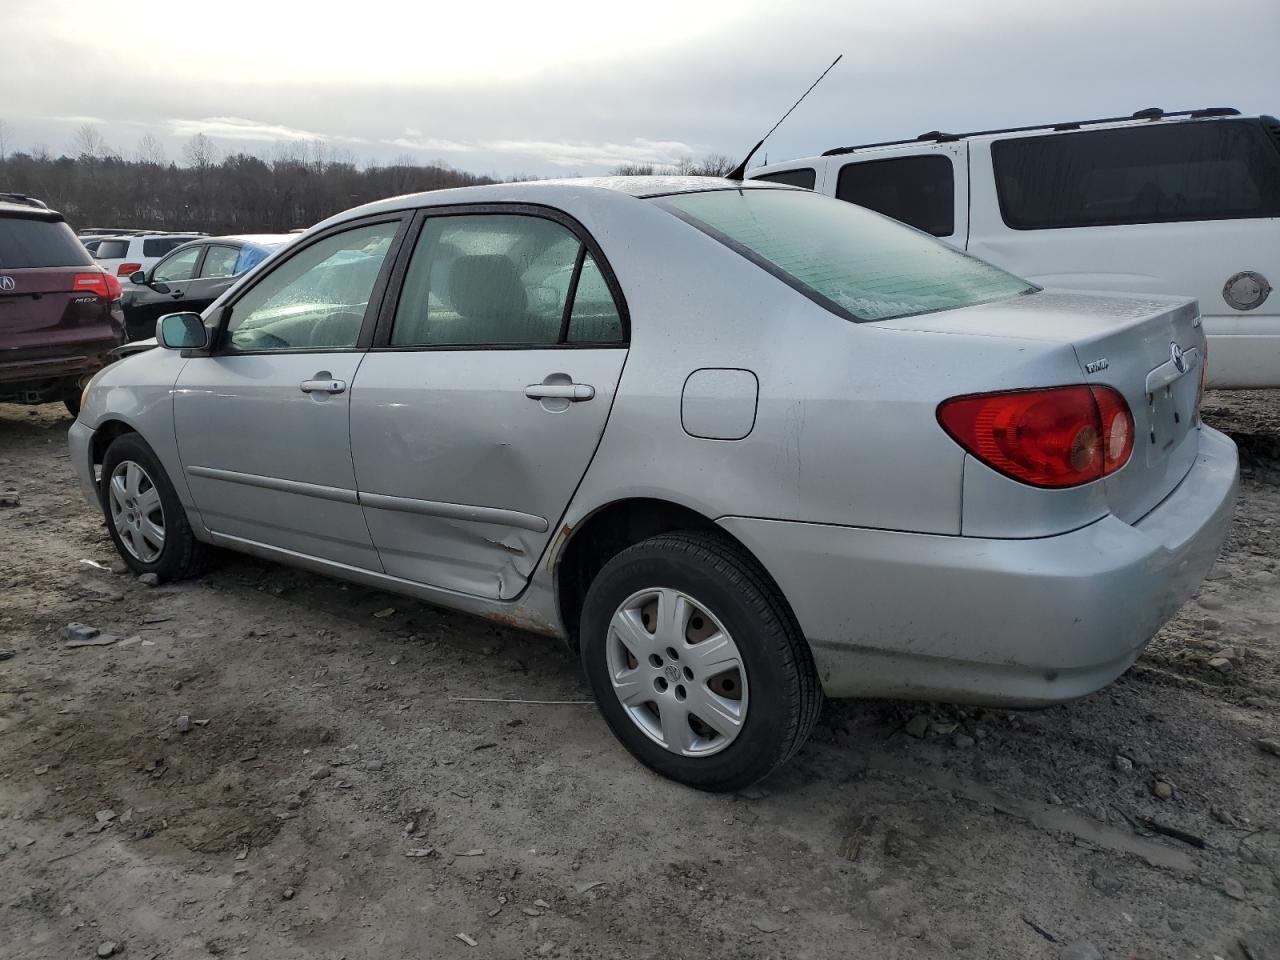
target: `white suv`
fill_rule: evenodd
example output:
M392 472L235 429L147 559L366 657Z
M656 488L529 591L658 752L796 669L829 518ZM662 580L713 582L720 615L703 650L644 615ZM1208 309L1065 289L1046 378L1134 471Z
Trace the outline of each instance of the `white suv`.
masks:
M118 277L126 278L139 270L148 270L173 249L189 241L202 237L207 234L193 232L181 233L167 233L155 232L108 237L97 240L96 246L92 251L97 261L106 269Z
M1269 296L1280 273L1280 121L1271 116L1244 117L1229 107L1170 113L1153 108L1126 117L961 134L930 132L913 140L833 149L817 157L772 164L751 171L750 178L798 185L865 206L922 230L1043 286L1193 296L1199 300L1210 342L1209 385L1221 388L1280 387L1280 295Z

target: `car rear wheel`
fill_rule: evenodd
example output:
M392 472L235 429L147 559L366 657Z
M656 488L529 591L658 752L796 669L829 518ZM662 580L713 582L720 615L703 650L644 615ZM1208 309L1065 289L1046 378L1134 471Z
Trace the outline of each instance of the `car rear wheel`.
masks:
M103 458L100 494L109 532L118 552L129 567L137 574L155 573L161 581L183 579L201 573L206 566L210 548L195 539L185 512L169 479L151 448L137 434L125 434L112 441Z
M633 755L660 774L699 789L721 791L740 789L762 778L794 754L809 736L822 704L821 689L808 645L780 593L754 560L735 543L715 535L691 532L660 535L624 550L609 561L589 587L581 620L581 654L595 698L611 729Z

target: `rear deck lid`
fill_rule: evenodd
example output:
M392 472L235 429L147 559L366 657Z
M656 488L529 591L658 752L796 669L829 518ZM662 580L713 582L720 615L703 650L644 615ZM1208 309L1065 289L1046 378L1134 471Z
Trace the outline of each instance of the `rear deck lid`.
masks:
M1196 459L1200 371L1206 353L1197 302L1183 298L1045 291L965 309L886 320L875 327L1003 338L1042 343L1047 347L1071 346L1079 362L1081 382L1109 386L1122 393L1134 417L1135 439L1132 455L1124 467L1103 480L1109 510L1125 522L1135 522L1162 501L1188 472ZM1045 383L1009 384L994 371L993 389L1058 386Z

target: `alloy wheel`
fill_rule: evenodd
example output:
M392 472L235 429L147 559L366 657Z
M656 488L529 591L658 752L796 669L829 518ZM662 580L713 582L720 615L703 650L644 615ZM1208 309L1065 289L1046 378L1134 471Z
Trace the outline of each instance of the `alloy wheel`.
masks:
M125 460L117 464L109 478L108 497L111 519L120 541L131 556L144 563L151 563L158 559L165 545L165 519L159 490L145 469L135 461Z
M741 653L729 633L703 602L672 588L651 588L634 593L619 606L610 621L606 651L607 664L613 691L636 726L666 750L687 757L705 757L722 751L736 739L745 722L748 706L747 679Z

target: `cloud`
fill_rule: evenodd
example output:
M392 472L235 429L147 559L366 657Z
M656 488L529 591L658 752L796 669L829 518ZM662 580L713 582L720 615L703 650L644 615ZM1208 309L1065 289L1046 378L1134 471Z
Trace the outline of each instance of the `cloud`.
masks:
M201 133L212 138L268 142L305 140L344 143L365 143L363 138L319 133L278 124L271 124L238 117L224 116L199 119L169 119L168 123L171 133L178 136L190 136Z
M533 159L559 167L613 167L630 163L640 164L671 165L682 159L706 152L704 148L676 140L655 140L636 138L628 142L593 142L522 139L490 139L463 141L426 137L418 130L407 129L404 136L382 142L403 148L437 152L462 152L499 154Z
M100 117L85 115L72 115L68 116L58 116L51 119L63 122L81 125L85 124L96 125L101 125L109 123L109 121Z

